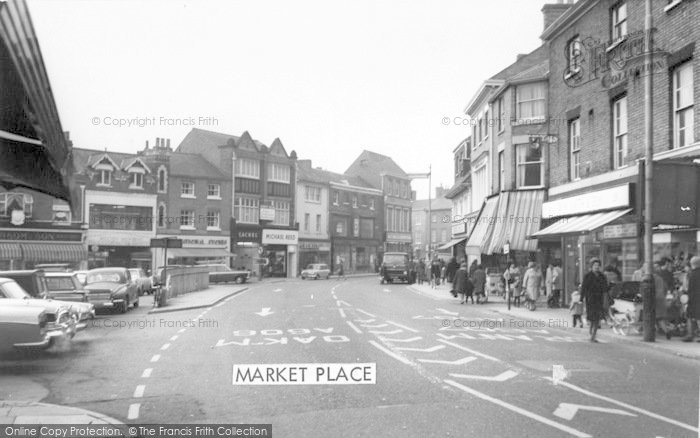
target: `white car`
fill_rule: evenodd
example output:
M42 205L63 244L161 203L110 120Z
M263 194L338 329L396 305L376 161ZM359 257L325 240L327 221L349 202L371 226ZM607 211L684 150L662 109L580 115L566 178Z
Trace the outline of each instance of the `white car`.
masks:
M324 264L310 264L301 272L301 276L302 280L309 278L318 279L323 278L328 279L330 275L330 269L328 265Z

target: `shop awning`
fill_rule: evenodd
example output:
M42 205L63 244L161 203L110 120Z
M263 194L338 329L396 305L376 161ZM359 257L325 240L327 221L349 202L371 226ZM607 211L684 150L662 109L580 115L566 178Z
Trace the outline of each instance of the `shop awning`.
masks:
M443 250L448 249L456 245L465 241L466 241L466 238L461 238L459 239L454 239L447 243L439 247L438 250Z
M468 254L477 256L483 253L490 240L493 229L494 223L496 219L495 215L498 207L499 195L486 200L482 207L481 212L475 224L471 234L466 244L465 251Z
M178 248L176 249L168 249L168 258L202 257L215 258L230 257L234 257L234 254L231 253L224 249L194 248Z
M22 254L21 249L19 244L7 243L0 243L0 260L5 260L22 259Z
M21 243L21 248L24 261L49 263L56 262L80 262L88 259L88 254L87 250L83 244L77 243Z
M510 250L533 252L537 250L537 241L527 238L539 229L542 213L542 205L544 198L544 190L522 190L522 191L501 192L496 216L499 220L495 221L489 245L485 249L484 254L493 254L502 253L505 244L509 243Z
M625 209L623 210L617 210L606 212L563 218L546 228L530 235L531 239L544 236L549 236L571 234L588 233L609 223L631 212L633 209Z

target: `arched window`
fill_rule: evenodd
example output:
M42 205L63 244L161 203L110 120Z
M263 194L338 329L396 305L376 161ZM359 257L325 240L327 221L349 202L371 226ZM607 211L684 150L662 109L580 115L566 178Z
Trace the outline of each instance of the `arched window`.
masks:
M166 217L166 205L161 203L158 207L157 219L158 227L162 227L161 228L165 227Z
M165 167L161 166L158 171L158 192L162 193L166 192L167 184L167 173Z

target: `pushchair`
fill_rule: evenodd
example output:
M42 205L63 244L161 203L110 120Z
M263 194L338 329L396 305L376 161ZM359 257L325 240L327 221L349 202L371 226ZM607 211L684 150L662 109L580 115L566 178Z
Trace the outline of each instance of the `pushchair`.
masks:
M667 298L666 316L663 322L663 330L667 339L671 339L672 336L676 336L681 337L686 335L687 331L687 320L683 310L682 296L674 296L672 295ZM687 297L685 301L687 302Z
M614 285L610 292L610 297L613 301L608 309L609 315L612 322L612 328L615 333L625 336L629 335L633 331L638 334L642 332L642 297L639 291L639 282L628 281L620 283Z

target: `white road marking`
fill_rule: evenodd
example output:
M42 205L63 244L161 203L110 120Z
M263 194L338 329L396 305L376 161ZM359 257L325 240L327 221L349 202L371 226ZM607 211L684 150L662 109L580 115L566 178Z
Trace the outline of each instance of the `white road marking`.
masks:
M179 336L175 335L171 337L170 340L170 341L174 341L178 339L178 337Z
M392 335L397 334L403 332L403 330L399 329L395 329L397 330L387 331L382 331L374 330L370 330L370 334L371 333L379 335Z
M391 290L389 289L383 289L383 292L391 292Z
M161 355L154 355L151 359L150 363L151 362L156 362L160 359Z
M404 339L392 339L381 337L379 337L380 340L391 343L399 342L404 343L412 342L423 339L421 338L423 337L416 337Z
M362 319L355 319L356 322L361 323L367 323L376 321L376 319L360 320Z
M339 313L342 318L346 318L346 315L343 309L342 308L338 308Z
M589 438L592 436L560 423L553 421L534 413L518 407L501 400L492 397L456 382L451 380L445 380L444 382L469 394L507 409L532 419L580 438Z
M260 316L265 317L274 313L274 312L271 311L271 308L261 308L263 309L259 312L254 313Z
M180 329L177 333L183 333L187 330L183 328L184 329Z
M401 356L400 356L388 349L387 349L376 342L374 341L369 341L369 343L390 356L398 360L403 363L408 365L415 366L415 364L409 360Z
M395 348L398 350L407 351L420 352L431 353L445 348L445 346L443 345L438 345L431 347L422 349L420 348L413 348L405 347Z
M342 306L341 305L341 303L346 306L351 307L351 305L350 304L346 302L341 300L337 300L336 302L338 307Z
M458 316L459 314L458 312L454 312L450 311L440 308L437 308L435 309L445 314L449 315Z
M589 406L566 403L560 403L557 409L552 414L556 416L571 421L579 410L584 410L612 414L636 417L637 415L618 409L607 408L594 406Z
M164 344L161 348L161 350L167 350L170 346L171 344L169 343Z
M597 398L622 407L639 413L655 419L660 420L691 431L696 433L700 432L698 428L663 416L616 400L602 395L597 394L585 389L579 387L565 381L559 381L558 384L591 397ZM552 381L550 377L545 377L546 380Z
M357 309L357 311L366 315L373 318L376 318L376 315L370 313L360 309Z
M345 322L357 333L360 334L364 333L360 330L360 329L355 326L352 322L348 321Z
M383 328L388 327L388 324L381 324L375 325L365 324L361 324L363 327L368 328Z
M388 323L398 327L409 331L414 333L418 333L419 331L408 327L404 325L391 321L387 321Z
M133 398L142 398L145 391L146 386L144 385L138 385L135 390L134 393Z
M476 356L482 357L482 358L490 360L497 362L502 362L501 360L496 358L476 351L462 346L458 344L447 341L443 339L438 339L438 341L456 348L470 353Z
M146 368L142 374L141 378L149 378L151 375L153 370L152 368L148 368L147 370Z
M138 404L132 404L129 406L127 419L131 420L138 419L139 416L140 404L136 403Z
M510 379L518 375L518 372L512 370L508 370L496 376L489 376L471 375L457 374L451 373L450 376L457 378L462 378L476 380L482 380L489 381L502 382Z
M280 292L283 290L280 288L278 288L273 291L275 292Z
M472 356L467 356L467 357L453 361L438 360L428 359L418 359L419 362L425 363L429 363L449 365L463 365L473 361L477 359L476 357Z

